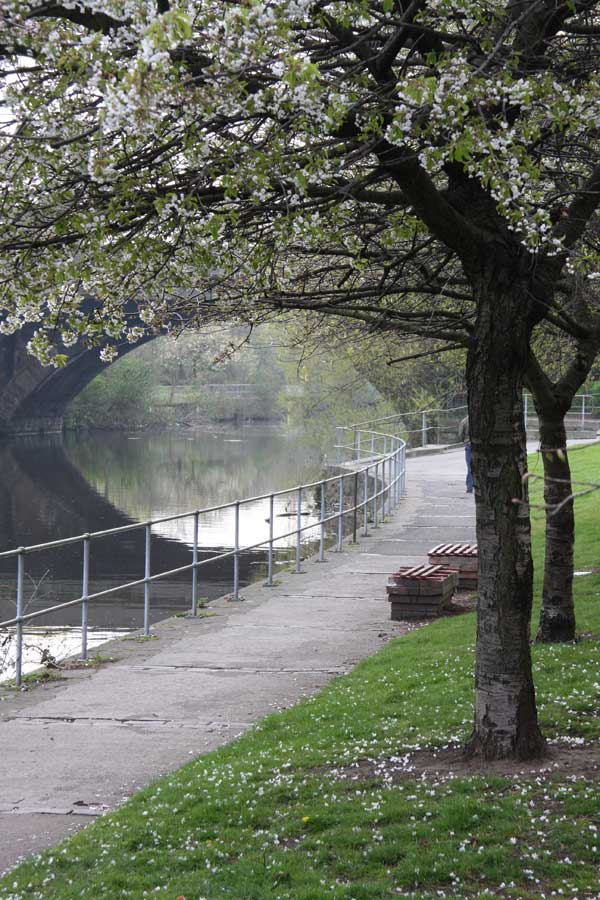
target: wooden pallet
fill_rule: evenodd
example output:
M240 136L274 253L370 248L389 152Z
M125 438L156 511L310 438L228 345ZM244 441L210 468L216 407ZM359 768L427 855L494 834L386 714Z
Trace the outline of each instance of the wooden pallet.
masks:
M459 543L455 544L447 543L438 545L429 551L428 558L430 564L452 567L459 571L459 588L477 588L478 580L478 549L476 544Z

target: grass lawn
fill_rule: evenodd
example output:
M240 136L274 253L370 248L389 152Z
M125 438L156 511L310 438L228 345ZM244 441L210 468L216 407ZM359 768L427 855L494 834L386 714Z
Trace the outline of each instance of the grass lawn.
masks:
M55 849L19 867L0 883L0 898L87 898L164 897L170 900L226 898L312 900L410 897L420 900L478 898L569 899L600 898L600 794L596 764L600 761L600 573L576 578L577 619L582 640L574 645L533 647L540 720L552 747L569 756L568 764L549 761L543 771L460 772L459 776L411 770L411 760L428 750L459 746L468 734L472 717L474 614L443 619L396 641L306 702L267 719L230 746L200 758L137 794L129 803ZM578 499L576 569L600 566L600 494ZM574 478L598 481L600 446L575 450L571 455ZM537 591L541 583L543 520L534 514Z

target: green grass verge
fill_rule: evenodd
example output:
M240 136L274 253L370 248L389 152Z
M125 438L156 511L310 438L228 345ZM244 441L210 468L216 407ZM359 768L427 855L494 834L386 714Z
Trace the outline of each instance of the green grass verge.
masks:
M412 897L418 900L490 898L598 898L600 803L597 774L575 777L551 766L542 774L488 775L454 778L404 776L394 783L389 777L389 758L399 759L415 749L459 745L468 733L472 717L474 614L439 621L396 641L312 698L283 713L270 716L235 743L195 761L137 794L123 807L54 850L26 862L0 882L1 900L24 898L164 898L192 900L219 898L314 900ZM600 576L592 575L576 578L577 625L585 637L575 645L533 647L541 723L550 740L575 747L596 746L600 733ZM598 565L600 496L594 494L577 502L577 569ZM591 447L572 453L574 475L584 481L600 469L600 447ZM536 562L540 571L544 521L534 516ZM355 765L366 758L374 762L366 778Z

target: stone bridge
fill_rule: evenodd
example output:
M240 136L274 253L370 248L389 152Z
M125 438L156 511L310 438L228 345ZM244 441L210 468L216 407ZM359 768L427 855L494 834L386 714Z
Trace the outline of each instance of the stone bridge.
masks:
M106 365L100 360L98 348L91 349L79 344L70 349L68 365L60 369L43 365L27 352L27 345L35 330L35 325L29 325L13 335L0 335L0 435L49 433L62 431L64 413L67 406ZM124 355L145 341L153 339L154 335L150 335L134 345L124 342L115 344L119 357Z

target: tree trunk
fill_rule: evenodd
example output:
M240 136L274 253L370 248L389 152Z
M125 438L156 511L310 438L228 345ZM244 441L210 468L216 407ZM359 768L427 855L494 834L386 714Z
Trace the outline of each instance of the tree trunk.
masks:
M476 285L478 315L467 360L470 430L473 453L472 459L476 499L476 519L479 561L479 601L478 606L474 729L466 748L467 755L493 759L508 758L527 759L544 756L545 742L539 730L531 667L530 634L533 571L528 506L514 501L527 491L522 479L526 469L525 436L522 403L522 385L528 357L528 295L525 285L509 280L510 267L486 273Z
M573 599L573 559L575 522L574 517L570 468L566 448L566 433L563 418L549 417L539 411L540 441L544 470L544 498L546 509L545 562L541 612L536 640L546 642L562 642L575 640L575 615ZM552 510L562 503L557 513Z

